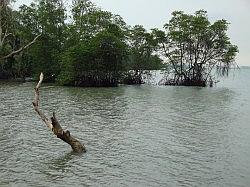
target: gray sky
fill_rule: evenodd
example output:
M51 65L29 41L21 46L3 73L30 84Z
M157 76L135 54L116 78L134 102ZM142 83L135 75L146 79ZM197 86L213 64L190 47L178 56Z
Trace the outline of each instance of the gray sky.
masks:
M237 57L237 63L240 65L250 65L250 23L250 0L91 0L97 5L105 10L111 11L112 13L121 15L123 17L127 24L132 25L139 24L143 25L148 29L158 27L156 28L161 28L171 17L171 13L176 10L182 10L188 13L193 13L197 10L203 9L208 11L208 15L211 21L221 19L225 19L231 23L228 34L231 39L232 43L238 45L240 52ZM23 4L29 4L33 0L17 0L15 7Z

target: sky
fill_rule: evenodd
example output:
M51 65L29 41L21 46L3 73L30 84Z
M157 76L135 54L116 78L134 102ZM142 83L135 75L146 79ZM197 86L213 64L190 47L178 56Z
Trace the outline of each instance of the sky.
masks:
M92 0L95 4L103 9L122 16L128 25L133 25L139 24L148 29L154 28L158 28L162 29L163 25L168 22L171 18L171 13L176 10L181 10L187 13L193 13L198 10L202 9L207 10L210 21L212 22L219 19L226 19L230 24L228 32L228 36L231 38L231 42L239 47L239 54L237 55L236 62L240 65L245 65L250 66L250 10L250 0ZM14 7L17 7L22 4L29 4L33 0L17 0Z

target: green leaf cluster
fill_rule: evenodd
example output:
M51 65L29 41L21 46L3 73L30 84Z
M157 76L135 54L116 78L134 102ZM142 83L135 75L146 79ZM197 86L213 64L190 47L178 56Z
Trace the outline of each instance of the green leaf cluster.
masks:
M177 85L206 85L212 78L212 72L216 67L220 75L225 75L235 62L235 58L238 51L237 46L232 44L227 34L229 23L225 20L218 20L213 23L210 22L206 11L200 10L192 14L187 14L181 11L172 12L172 18L164 25L163 30L155 29L148 31L141 25L130 26L126 24L122 17L101 9L89 0L73 0L70 12L66 8L65 1L59 0L38 0L28 5L23 5L17 10L13 10L8 1L0 1L0 11L0 78L38 77L39 72L44 72L47 81L57 81L62 85L85 86L116 86L120 83L126 83L139 84L143 83L143 76L146 71L162 69L167 69L172 79L165 82ZM28 49L3 61L1 57L24 46L39 35L41 35L38 41Z

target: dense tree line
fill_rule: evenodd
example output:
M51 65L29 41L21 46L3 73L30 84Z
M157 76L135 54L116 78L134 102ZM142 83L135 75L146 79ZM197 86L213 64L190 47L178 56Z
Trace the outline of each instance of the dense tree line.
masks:
M15 78L36 77L42 71L45 75L46 81L53 82L55 81L63 85L82 86L116 86L120 83L133 84L139 84L143 83L142 77L146 70L155 70L169 67L169 76L164 80L164 84L181 85L195 85L202 86L212 79L211 74L212 69L216 67L224 73L230 68L238 51L237 47L231 44L226 33L228 24L224 19L211 24L208 19L205 11L199 11L192 15L188 15L181 12L173 12L173 18L164 26L165 30L153 29L148 31L141 25L132 26L127 25L121 16L105 11L98 7L89 0L72 0L69 11L62 0L42 0L36 1L28 6L24 4L15 11L10 5L12 1L2 0L0 6L0 78Z

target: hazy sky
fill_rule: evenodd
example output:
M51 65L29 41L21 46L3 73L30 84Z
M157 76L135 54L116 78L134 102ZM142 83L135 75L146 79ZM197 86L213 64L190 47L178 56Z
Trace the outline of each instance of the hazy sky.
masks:
M238 45L240 52L237 57L237 63L241 65L250 65L250 10L250 0L91 0L95 3L100 7L113 13L121 15L123 17L127 24L132 25L139 24L143 25L148 29L156 27L161 28L171 17L171 13L175 10L182 10L188 13L193 13L197 10L203 9L208 11L208 15L211 21L219 19L226 19L231 23L228 34L231 39L232 43ZM23 4L29 4L33 0L17 0L16 6Z

